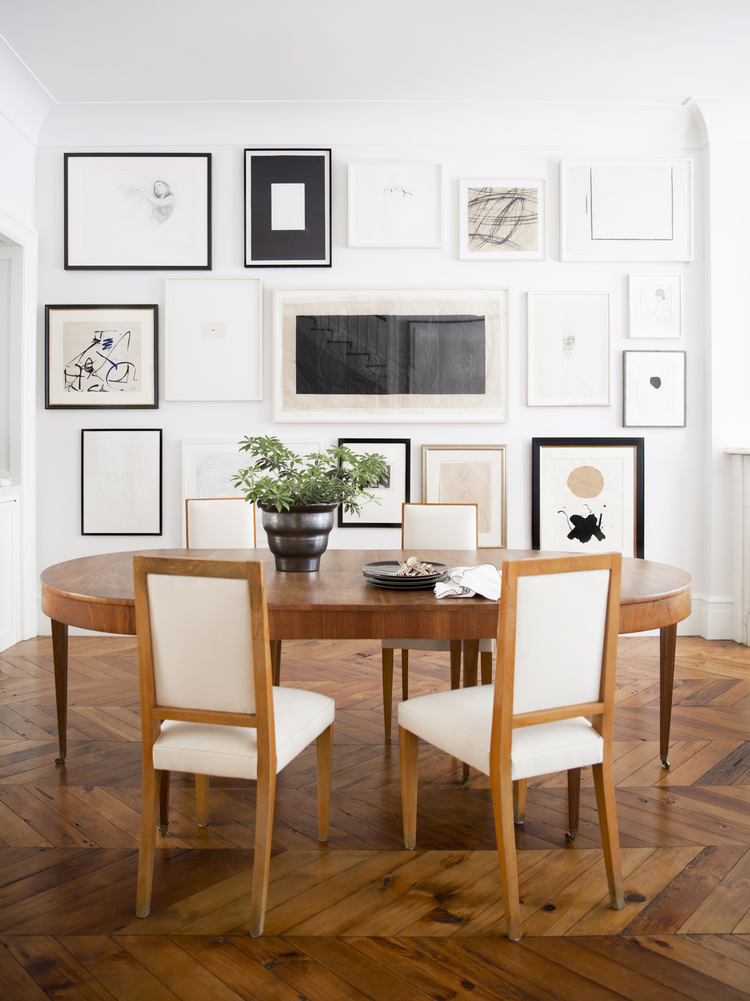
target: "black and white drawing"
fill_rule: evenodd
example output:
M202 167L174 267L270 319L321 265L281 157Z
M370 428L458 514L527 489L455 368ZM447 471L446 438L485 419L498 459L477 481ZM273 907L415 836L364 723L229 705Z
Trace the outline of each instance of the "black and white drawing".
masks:
M459 185L459 258L463 260L544 260L546 256L544 181L536 180L460 180Z
M478 544L480 548L503 548L507 541L506 445L442 445L424 444L422 448L423 465L422 478L422 503L476 504L478 519Z
M366 502L358 515L347 513L340 505L338 511L338 527L400 528L402 523L402 504L410 501L410 439L338 438L338 446L344 445L357 454L375 454L386 456L387 472L377 483L370 484L367 489L374 498Z
M629 337L634 338L679 338L681 334L681 275L642 275L630 274L629 279Z
M443 246L442 225L442 168L440 164L391 162L357 162L349 164L349 247L393 248L404 247L436 248Z
M623 426L637 426L684 427L686 423L686 374L685 351L625 351L623 355L624 401Z

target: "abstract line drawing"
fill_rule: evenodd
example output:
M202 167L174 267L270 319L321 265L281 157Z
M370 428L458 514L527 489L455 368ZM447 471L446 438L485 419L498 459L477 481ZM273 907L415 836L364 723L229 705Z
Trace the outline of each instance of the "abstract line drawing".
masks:
M95 393L136 392L140 391L138 367L140 362L140 330L111 328L107 329L95 329L90 343L66 362L63 373L65 393ZM63 338L65 346L79 338L75 332L69 332L66 328L82 326L77 324L64 324Z
M546 255L544 181L535 179L518 180L469 179L459 181L459 258L463 260L544 260Z
M442 169L439 164L391 162L349 163L349 247L442 247Z

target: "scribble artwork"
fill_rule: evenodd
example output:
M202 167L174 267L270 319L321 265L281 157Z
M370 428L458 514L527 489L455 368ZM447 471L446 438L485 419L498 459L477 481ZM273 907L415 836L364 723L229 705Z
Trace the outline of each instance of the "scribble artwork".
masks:
M247 454L235 452L211 452L199 453L196 458L195 468L196 498L215 498L244 497L242 493L232 482L233 477L242 469L247 468L248 463Z
M141 393L141 325L139 320L126 325L114 323L103 326L91 321L71 321L63 323L62 337L64 366L62 374L64 392L70 394L88 394Z
M539 250L539 227L538 188L505 187L484 187L468 188L468 248L471 253L488 250L533 251Z
M412 199L416 197L413 192L408 191L399 185L384 188L383 195L383 199L384 201L391 198L401 200Z

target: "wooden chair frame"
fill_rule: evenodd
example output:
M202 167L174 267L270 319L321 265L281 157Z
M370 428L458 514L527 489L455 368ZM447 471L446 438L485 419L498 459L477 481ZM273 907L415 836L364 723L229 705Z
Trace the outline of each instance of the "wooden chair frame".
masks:
M136 913L138 917L148 917L151 902L158 808L162 825L167 823L169 772L154 769L153 748L164 719L256 728L258 748L256 818L250 925L250 935L262 935L270 862L277 765L273 709L272 678L265 585L262 563L254 561L227 561L139 556L133 557L141 711L143 766L142 803ZM242 579L247 580L252 624L252 665L247 664L254 676L256 711L254 715L223 711L175 708L156 704L151 624L147 586L147 574L155 574ZM319 840L327 841L330 809L330 789L332 765L332 725L317 737L317 763ZM208 818L207 802L209 777L196 775L198 824L206 825Z
M620 596L621 554L609 554L512 561L504 561L490 751L490 782L504 907L508 937L515 940L522 936L514 826L514 806L518 809L518 796L515 805L511 768L512 733L515 728L583 716L588 717L604 741L603 762L592 767L611 905L618 910L624 905L612 764L612 739ZM519 577L608 568L610 576L599 699L594 702L519 714L513 714L517 603L517 584ZM416 842L418 737L400 726L401 785L405 847L414 849Z

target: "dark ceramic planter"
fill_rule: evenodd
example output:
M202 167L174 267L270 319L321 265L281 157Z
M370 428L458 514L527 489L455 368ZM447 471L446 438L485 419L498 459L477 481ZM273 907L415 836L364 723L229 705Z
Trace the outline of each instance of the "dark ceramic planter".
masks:
M288 511L269 510L261 504L263 527L267 534L269 547L275 558L276 569L281 571L304 572L317 571L320 566L320 557L327 547L330 532L334 524L334 514L339 504L306 506L292 505Z

